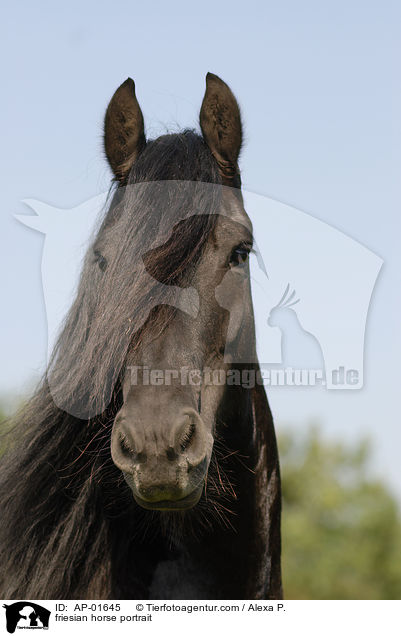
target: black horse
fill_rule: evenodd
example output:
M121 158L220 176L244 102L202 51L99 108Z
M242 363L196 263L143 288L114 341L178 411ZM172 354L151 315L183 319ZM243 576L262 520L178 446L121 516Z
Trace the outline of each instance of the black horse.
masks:
M5 598L139 598L190 599L281 598L280 543L280 482L278 456L272 418L262 383L248 379L258 377L248 259L252 244L252 228L243 206L238 161L242 138L239 107L226 83L209 73L200 115L201 135L189 130L147 141L133 80L129 79L116 90L105 115L105 153L115 176L110 205L85 260L79 287L46 373L36 393L16 417L9 448L2 460L0 491L0 594Z

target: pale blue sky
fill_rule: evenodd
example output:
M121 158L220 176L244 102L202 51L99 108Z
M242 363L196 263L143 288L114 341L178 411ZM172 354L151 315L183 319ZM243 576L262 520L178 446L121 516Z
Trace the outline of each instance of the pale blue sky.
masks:
M184 2L46 2L10 2L2 11L0 47L2 63L1 170L3 175L1 216L1 270L3 274L0 393L22 393L43 364L46 351L46 319L41 288L40 260L43 238L18 224L11 215L28 211L20 200L32 197L68 209L107 189L111 177L102 153L102 118L109 99L117 86L129 76L134 77L149 136L181 127L196 126L207 70L220 75L233 89L242 107L246 137L241 163L245 189L292 205L341 230L383 258L384 265L374 292L368 323L365 352L365 387L360 391L271 393L271 400L278 427L287 421L301 428L311 416L320 419L328 435L352 438L365 433L373 437L376 470L387 477L401 498L399 390L400 382L400 241L401 89L399 77L401 6L397 1L363 1L204 2L200 4Z

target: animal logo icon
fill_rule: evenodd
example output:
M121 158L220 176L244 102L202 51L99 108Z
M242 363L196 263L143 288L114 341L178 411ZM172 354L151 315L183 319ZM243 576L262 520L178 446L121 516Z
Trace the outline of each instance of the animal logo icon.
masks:
M291 291L290 284L287 284L285 291L276 306L271 309L267 321L268 326L272 328L278 328L281 332L281 351L282 365L296 369L324 369L324 360L322 350L319 342L313 334L305 330L302 325L297 314L295 306L302 300L296 297L296 290Z
M4 604L3 606L6 611L6 628L9 633L13 634L17 628L21 628L25 629L29 628L42 629L48 629L49 625L49 620L51 612L47 609L37 604L30 601L20 601L12 604Z

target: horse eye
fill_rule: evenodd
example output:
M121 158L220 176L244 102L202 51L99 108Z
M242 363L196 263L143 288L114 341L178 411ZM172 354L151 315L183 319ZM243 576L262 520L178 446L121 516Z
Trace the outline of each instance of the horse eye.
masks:
M101 271L105 271L105 270L107 266L107 261L105 257L97 250L94 251L95 261L98 265Z
M240 246L233 250L230 260L230 267L244 266L248 259L249 253L250 250L244 247Z

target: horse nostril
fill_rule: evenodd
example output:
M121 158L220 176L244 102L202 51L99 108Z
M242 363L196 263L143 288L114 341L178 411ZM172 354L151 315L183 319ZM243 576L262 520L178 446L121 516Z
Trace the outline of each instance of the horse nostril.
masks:
M134 453L134 449L132 444L131 442L125 434L121 431L119 433L119 443L122 453L126 456L130 456Z
M194 435L195 431L195 424L193 419L190 420L190 421L184 429L181 434L180 445L181 450L184 451L190 444Z
M141 451L137 451L132 436L126 433L127 432L120 431L118 435L118 440L119 450L121 454L121 458L124 458L125 461L129 460L130 466L133 462L138 464L147 462L147 456L145 452Z
M142 451L137 451L132 436L120 430L119 435L119 444L122 455L126 458L129 458L131 462L133 460L138 463L142 463L146 462L147 458L146 453Z
M195 409L188 409L182 411L176 422L171 434L169 447L173 448L178 458L184 455L186 459L189 463L196 463L204 457L206 452L206 431L201 418Z

